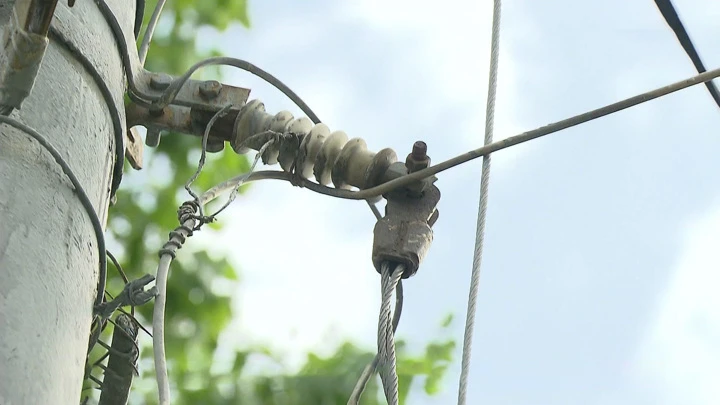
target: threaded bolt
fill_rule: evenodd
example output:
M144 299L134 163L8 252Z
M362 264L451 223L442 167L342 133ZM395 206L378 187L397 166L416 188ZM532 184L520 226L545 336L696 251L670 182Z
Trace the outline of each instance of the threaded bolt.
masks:
M427 144L422 141L418 141L413 144L411 155L414 159L422 160L426 158L427 158Z

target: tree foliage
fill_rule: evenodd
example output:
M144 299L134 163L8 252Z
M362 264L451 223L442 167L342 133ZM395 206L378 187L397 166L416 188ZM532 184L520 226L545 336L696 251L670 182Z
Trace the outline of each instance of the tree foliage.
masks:
M239 278L236 267L224 257L217 257L203 250L194 249L191 238L172 265L167 289L166 348L175 405L191 404L324 405L345 404L362 370L374 355L348 342L342 345L329 358L308 353L306 364L298 371L263 376L247 374L246 365L256 356L272 356L268 349L260 347L245 348L232 354L234 358L225 370L217 371L213 368L218 339L232 319L231 297L214 287L220 284L230 285L235 291ZM195 170L200 146L199 138L177 134L164 134L159 147L153 150L145 148L145 169L136 173L126 164L126 177L110 214L109 231L110 243L130 279L155 272L159 249L166 240L168 232L177 226L176 208L188 198L182 186ZM148 70L178 75L195 62L208 55L196 50L194 33L202 26L211 26L221 31L234 22L250 28L246 0L170 0L166 6L146 63ZM432 342L420 356L409 355L403 342L398 341L398 364L402 401L407 397L411 382L423 378L427 394L436 393L454 347L454 341ZM249 169L248 160L227 148L222 152L210 156L205 170L194 184L197 190L205 190L216 184ZM130 403L157 403L149 336L141 334L141 374L135 381ZM365 392L363 404L381 404L378 386L374 378ZM122 280L110 267L107 291L118 293L122 288ZM138 318L145 326L150 324L152 304L138 308ZM148 0L145 18L145 26L157 1ZM221 221L200 232L213 232L223 225Z

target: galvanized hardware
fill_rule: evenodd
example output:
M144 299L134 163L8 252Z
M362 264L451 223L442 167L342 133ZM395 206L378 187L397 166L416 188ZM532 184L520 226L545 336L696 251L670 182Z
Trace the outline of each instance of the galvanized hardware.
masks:
M56 1L50 2L39 2L24 0L18 0L15 5L14 9L2 33L2 43L0 51L0 106L10 107L20 109L23 101L31 92L49 42L47 32L55 7Z
M405 163L408 173L412 173L426 168L430 166L431 160L427 153L427 146L425 142L421 141L418 141L414 143L411 153L407 157ZM433 176L411 184L406 186L408 192L414 196L418 196L422 194L426 188L436 181L436 177Z
M378 221L374 228L374 238L372 252L372 262L377 271L381 272L382 262L405 265L405 269L402 278L406 279L415 274L428 251L433 239L433 232L432 227L439 217L439 212L436 208L441 196L438 188L434 185L429 185L419 197L408 193L403 189L396 190L386 195L387 201L385 216Z
M406 167L408 168L408 172L411 173L429 167L430 163L430 159L427 155L427 146L425 142L421 141L418 141L413 144L412 152L407 156L406 161Z

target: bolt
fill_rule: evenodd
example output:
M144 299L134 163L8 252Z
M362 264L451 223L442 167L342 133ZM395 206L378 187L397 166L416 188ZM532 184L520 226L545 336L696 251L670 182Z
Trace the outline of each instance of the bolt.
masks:
M407 167L409 172L412 173L417 171L428 167L430 163L430 159L427 153L427 146L425 142L421 141L418 141L413 144L413 147L411 153L407 155L406 161L405 163Z
M161 131L157 129L153 128L148 128L146 135L145 144L148 146L152 147L156 147L159 145L161 137Z
M225 144L223 140L222 139L214 138L208 138L208 141L206 147L206 151L210 153L216 153L220 152L224 150Z
M418 141L413 144L412 152L411 154L414 159L423 160L427 157L427 144L422 141Z
M222 88L222 84L220 82L213 80L209 81L206 81L201 84L199 88L200 94L205 97L209 99L214 98L218 96Z
M164 90L169 87L173 80L171 76L167 74L162 73L160 74L152 74L150 81L150 87L155 90Z

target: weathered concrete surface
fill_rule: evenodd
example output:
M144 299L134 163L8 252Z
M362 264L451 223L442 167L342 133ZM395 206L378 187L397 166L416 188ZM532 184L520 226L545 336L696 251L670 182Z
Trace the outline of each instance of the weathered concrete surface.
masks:
M98 248L90 220L66 177L50 155L29 136L6 125L0 125L0 405L43 404L79 404L91 315L98 277ZM95 81L65 45L52 38L32 94L12 116L35 129L53 144L70 165L90 198L102 222L106 223L113 163L116 146L112 114ZM54 29L87 56L109 88L124 131L123 97L125 82L119 55L109 28L93 1L77 1L72 9L67 9L67 2L60 1L53 24ZM131 38L135 12L135 1L107 0L127 36ZM6 22L14 1L0 0L0 22Z

